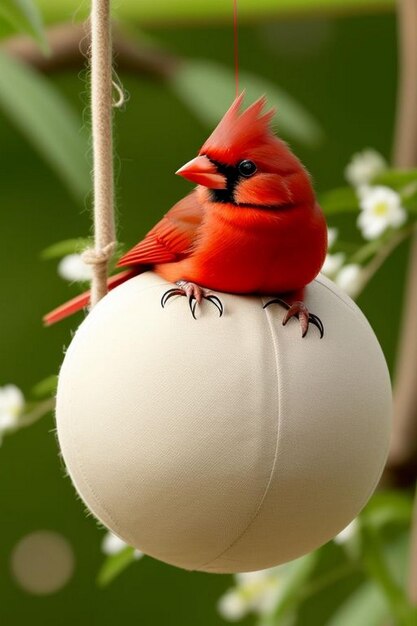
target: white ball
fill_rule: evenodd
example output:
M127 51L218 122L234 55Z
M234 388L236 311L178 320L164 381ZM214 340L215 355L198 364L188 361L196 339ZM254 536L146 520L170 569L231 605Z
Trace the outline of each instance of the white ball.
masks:
M80 325L66 354L60 375L57 399L57 431L64 459L75 487L93 515L127 543L156 558L187 569L214 572L256 571L296 558L328 541L354 518L369 499L379 479L386 457L390 430L391 388L385 360L372 330L357 306L328 279L320 276L307 288L306 304L325 324L325 337L320 340L317 328L311 325L307 337L302 340L298 321L294 319L282 327L284 309L277 305L261 308L270 298L218 294L226 308L222 319L214 306L205 300L193 320L185 296L174 297L161 309L161 295L171 286L151 272L131 279L105 297Z

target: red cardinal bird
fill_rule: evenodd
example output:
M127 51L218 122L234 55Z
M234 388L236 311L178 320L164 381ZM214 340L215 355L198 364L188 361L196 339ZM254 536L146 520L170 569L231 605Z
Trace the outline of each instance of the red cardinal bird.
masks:
M109 290L149 267L164 279L178 285L165 293L161 301L162 307L172 295L184 295L188 297L193 318L197 304L204 298L210 300L222 315L223 309L220 299L208 290L241 294L262 294L279 295L264 306L276 303L288 308L283 323L295 316L299 319L304 337L311 322L317 326L323 337L323 326L319 318L308 311L302 300L303 288L315 278L323 264L327 247L327 228L322 212L316 201L308 173L286 144L274 135L270 126L274 111L262 112L267 100L262 98L240 113L243 93L234 102L201 149L198 156L178 170L178 174L198 185L190 194L176 204L141 241L119 260L118 266L132 268L109 279ZM86 306L90 300L88 291L45 316L45 324L51 324Z

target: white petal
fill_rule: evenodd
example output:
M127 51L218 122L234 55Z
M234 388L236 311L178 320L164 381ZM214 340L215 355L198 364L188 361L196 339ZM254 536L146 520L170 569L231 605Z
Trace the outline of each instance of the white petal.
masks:
M338 229L333 227L329 227L327 230L328 240L328 249L332 249L331 248L337 239L338 235Z
M348 264L340 270L335 279L336 284L350 296L355 297L360 290L362 283L362 270L361 266L354 264Z
M377 239L384 231L388 225L386 218L382 216L376 216L369 212L365 211L360 213L357 220L357 224L362 233L363 237L368 240Z
M58 274L66 280L71 281L78 281L78 282L90 280L92 274L91 267L84 262L80 254L71 254L62 258L58 265Z
M271 578L269 583L253 602L252 607L255 612L260 615L266 615L272 612L275 607L280 596L283 590L282 578Z
M395 228L397 228L401 226L406 222L407 218L407 214L405 210L402 206L398 207L392 211L390 218L390 225L394 227Z
M144 553L137 549L135 549L133 555L133 556L135 560L139 560L143 558L144 557Z
M335 254L327 254L323 265L321 271L327 276L331 277L335 275L343 265L345 258L345 253L337 253Z
M359 199L360 200L364 198L369 194L372 187L367 184L363 184L365 185L360 185L356 187L356 193Z
M14 416L19 416L24 408L25 402L24 396L21 390L15 385L11 384L0 387L0 414L4 414Z
M262 581L269 577L269 571L271 571L267 569L263 570L248 572L239 573L235 574L235 579L238 585L243 586L249 585L256 582Z
M121 539L109 531L104 537L101 545L101 549L104 554L108 555L112 555L116 554L122 550L127 547L127 544Z
M0 430L1 432L5 432L12 429L17 425L18 421L18 416L10 413L0 413Z
M346 543L350 539L357 534L358 528L358 522L355 518L350 524L334 537L334 542L340 545Z
M367 211L374 211L375 207L380 204L386 204L388 208L397 207L401 206L401 199L398 193L388 187L382 186L373 186L371 187L365 187L361 189L359 199L360 209Z
M386 161L378 152L373 149L366 149L361 152L354 154L350 162L345 169L345 176L347 180L352 186L357 187L370 183L378 174L384 171L387 167Z
M245 600L247 608L247 612L252 611L259 614L265 614L271 611L275 606L282 589L282 582L284 578L283 570L288 566L279 566L275 568L234 575L238 585L235 591L239 593Z
M230 590L223 595L220 599L217 606L218 610L222 617L229 621L238 621L246 615L248 611L248 607L242 595L238 591Z

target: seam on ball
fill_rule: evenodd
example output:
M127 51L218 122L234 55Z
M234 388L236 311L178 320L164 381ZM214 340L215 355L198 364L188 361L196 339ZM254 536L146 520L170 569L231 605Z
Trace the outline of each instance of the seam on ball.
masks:
M271 315L267 309L263 309L268 323L268 327L274 349L276 382L277 385L276 390L278 398L278 404L276 426L276 437L274 454L270 471L267 482L259 503L252 517L244 528L240 533L220 554L194 569L197 571L212 565L223 556L244 537L259 516L269 491L275 471L277 463L281 425L281 398L282 398L279 372L281 371L279 359L279 353L277 347L277 343L274 335ZM262 298L262 302L264 305L264 299Z
M384 450L384 453L381 458L385 458L385 461L379 469L378 469L371 486L363 500L362 500L357 513L355 517L359 514L368 502L377 487L385 467L388 456L390 444L391 436L391 432ZM391 418L391 424L392 422L392 416Z

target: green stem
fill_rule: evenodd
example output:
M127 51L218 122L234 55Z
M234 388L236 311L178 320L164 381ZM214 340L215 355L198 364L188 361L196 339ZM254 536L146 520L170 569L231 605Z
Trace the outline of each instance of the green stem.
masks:
M14 430L19 430L23 428L27 427L38 421L43 417L49 413L54 410L55 404L55 398L53 397L38 403L32 410L25 413L21 416Z
M356 297L361 293L372 278L391 254L404 240L417 231L417 224L413 223L406 228L397 232L388 240L386 244L378 248L375 241L367 244L356 253L350 260L351 263L356 263L360 262L360 259L367 258L371 250L375 247L378 251L367 266L363 270L362 279L360 287L356 294Z
M358 264L363 264L370 258L380 250L383 249L388 242L387 240L381 245L381 240L375 240L361 246L349 259L349 263Z
M361 569L359 562L350 561L344 564L339 567L334 569L313 581L308 586L307 584L300 598L304 600L311 596L316 594L324 589L348 576L356 573L360 573Z

